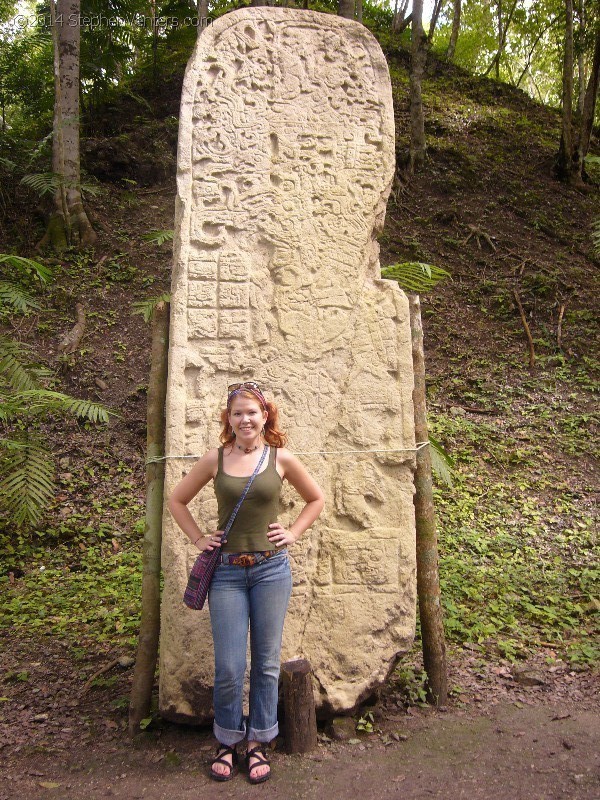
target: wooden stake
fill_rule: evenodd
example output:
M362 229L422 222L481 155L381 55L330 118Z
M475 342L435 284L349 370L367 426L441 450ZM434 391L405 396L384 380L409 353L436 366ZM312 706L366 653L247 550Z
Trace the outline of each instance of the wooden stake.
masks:
M303 658L283 663L281 670L283 683L285 718L285 732L286 752L291 753L306 753L316 748L317 744L317 732L315 706L312 685L310 663Z
M142 603L141 625L130 699L129 716L129 736L139 732L139 723L150 714L152 692L157 658L160 626L160 588L162 521L164 492L165 462L150 460L164 456L165 426L165 406L167 379L169 308L168 303L160 302L155 307L152 320L152 352L147 405L147 463L146 518L143 546Z
M424 666L428 677L428 698L431 703L441 707L447 703L447 682L446 651L441 608L438 562L438 549L436 523L433 501L432 474L430 447L421 447L416 454L415 491L414 500L416 528L417 586ZM412 339L412 352L414 375L413 397L416 441L421 442L428 441L423 334L419 295L409 295L410 320Z

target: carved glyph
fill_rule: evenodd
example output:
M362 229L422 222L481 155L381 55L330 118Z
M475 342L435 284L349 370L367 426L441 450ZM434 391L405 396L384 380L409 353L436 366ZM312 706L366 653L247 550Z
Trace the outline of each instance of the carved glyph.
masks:
M301 654L313 663L318 704L347 711L385 677L397 654L409 646L414 632L415 563L412 488L414 445L410 335L407 300L395 283L380 280L376 235L382 226L395 163L392 98L387 66L378 45L362 25L334 16L275 8L250 8L226 14L202 32L187 71L182 94L167 421L167 452L172 456L197 455L218 443L220 409L225 405L227 383L245 378L257 378L280 408L291 445L326 491L327 507L316 525L291 550L295 586L284 636L284 658ZM212 665L208 612L188 612L180 600L195 552L166 513L164 526L160 712L171 719L198 721L209 719ZM202 529L215 529L216 506L210 485L193 501L192 509ZM288 486L282 497L282 522L292 521L302 502ZM167 461L167 493L190 466L183 458Z

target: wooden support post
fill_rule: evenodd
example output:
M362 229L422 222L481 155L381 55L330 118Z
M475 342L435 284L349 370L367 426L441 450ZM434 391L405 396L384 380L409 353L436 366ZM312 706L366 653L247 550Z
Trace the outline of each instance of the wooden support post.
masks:
M142 601L141 625L129 707L129 734L133 736L140 731L140 721L150 715L152 692L158 651L160 623L160 583L163 495L165 472L164 452L165 430L165 400L166 396L169 328L169 304L161 301L154 309L152 321L152 352L147 404L147 456L146 521L143 546Z
M291 753L305 753L317 748L317 731L315 707L311 676L311 664L305 659L298 659L283 663L281 670L283 683L285 718L285 730L286 752Z
M443 627L438 564L438 547L436 523L433 499L432 472L430 449L427 445L418 450L416 461L414 504L415 508L416 534L417 586L424 666L428 679L428 698L431 703L441 707L447 703L447 676L445 640ZM408 294L412 340L412 350L414 373L414 386L413 397L416 441L421 442L428 441L423 333L419 295Z

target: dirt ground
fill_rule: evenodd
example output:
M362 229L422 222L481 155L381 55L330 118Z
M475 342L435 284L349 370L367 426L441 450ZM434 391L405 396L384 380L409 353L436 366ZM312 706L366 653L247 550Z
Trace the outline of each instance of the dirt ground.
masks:
M109 797L154 800L260 796L266 798L290 797L322 800L323 796L345 798L458 798L516 800L598 800L600 796L600 682L596 673L571 671L567 664L542 655L517 667L463 649L450 654L451 700L445 710L409 707L393 680L381 693L372 711L374 733L357 735L350 723L346 741L334 740L321 731L317 751L305 756L285 754L280 740L272 754L273 778L265 784L251 787L243 767L233 781L220 784L210 780L208 770L214 744L209 730L157 722L131 742L126 736L126 700L132 668L115 665L101 674L94 685L89 680L119 654L97 653L78 658L56 638L25 639L4 635L0 644L0 800L50 798L65 800L94 800Z

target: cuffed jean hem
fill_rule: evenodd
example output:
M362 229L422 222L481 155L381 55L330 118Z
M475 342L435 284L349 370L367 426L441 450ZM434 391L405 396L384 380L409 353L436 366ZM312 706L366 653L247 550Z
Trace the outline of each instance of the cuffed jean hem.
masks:
M229 747L232 747L241 741L246 737L246 725L244 721L244 730L231 730L223 728L214 721L213 728L214 735L218 742Z
M249 727L247 735L248 741L256 741L262 743L268 743L277 737L279 730L278 723L268 729L264 730L259 730Z

